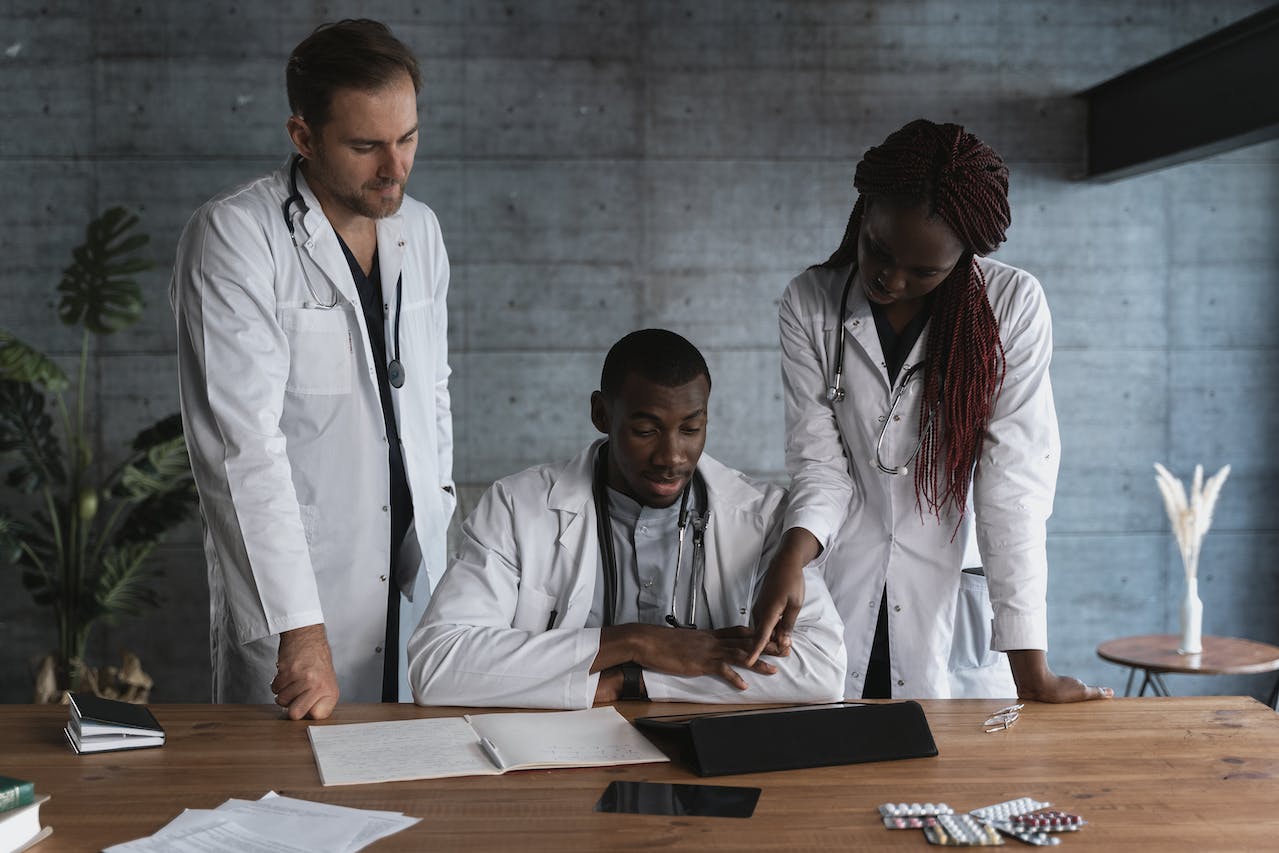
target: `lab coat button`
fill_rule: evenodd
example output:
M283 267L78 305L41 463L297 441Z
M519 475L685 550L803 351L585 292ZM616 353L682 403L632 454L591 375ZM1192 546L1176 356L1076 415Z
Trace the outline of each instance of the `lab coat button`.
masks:
M851 678L857 679L861 677L861 675L859 672L855 672L851 674Z
M904 686L905 681L900 679L896 682L898 686Z
M381 582L386 582L388 578L388 576L384 574L379 576Z
M375 653L380 654L384 651L382 646L377 646L375 649Z
M901 612L902 608L899 604L894 606L894 611L897 612Z
M877 417L878 422L883 423L886 421L886 416L881 416Z
M894 415L893 420L895 421L893 422L898 422L902 419L900 415Z
M315 245L314 240L310 239L305 242L305 248L309 250L313 250Z
M854 321L853 319L852 325L855 327L860 325L860 321L859 319L855 319Z
M389 507L387 505L383 505L381 509L384 513L385 512L389 511Z

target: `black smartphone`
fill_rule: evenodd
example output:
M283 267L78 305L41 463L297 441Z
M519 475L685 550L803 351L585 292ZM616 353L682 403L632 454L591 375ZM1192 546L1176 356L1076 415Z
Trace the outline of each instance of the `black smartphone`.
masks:
M757 787L681 784L623 781L613 781L608 786L593 809L598 812L684 816L748 818L753 814L761 789Z

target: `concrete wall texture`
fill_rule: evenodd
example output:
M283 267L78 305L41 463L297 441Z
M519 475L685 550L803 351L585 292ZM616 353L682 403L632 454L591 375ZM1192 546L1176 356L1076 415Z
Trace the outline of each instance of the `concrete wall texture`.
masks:
M1013 229L997 257L1030 270L1042 280L1055 316L1053 377L1065 452L1050 533L1050 659L1057 670L1122 688L1124 672L1095 658L1096 643L1123 634L1175 631L1183 578L1150 466L1160 460L1179 474L1233 464L1200 565L1206 632L1279 642L1279 470L1269 442L1279 429L1274 327L1279 320L1279 148L1274 142L1111 184L1082 183L1084 111L1072 94L1261 9L1262 0L834 2L830 0L603 0L211 3L107 0L5 0L0 6L0 257L0 324L71 362L78 343L55 319L56 283L90 216L117 203L139 212L158 268L145 275L146 317L134 330L106 341L91 356L99 458L177 405L173 323L165 292L176 239L189 214L214 192L282 163L288 151L282 69L289 50L319 22L345 16L379 17L418 52L424 69L423 134L410 190L439 213L454 266L450 301L457 472L465 509L494 478L574 451L592 436L586 408L606 346L632 328L666 325L703 347L715 377L710 450L726 463L784 481L776 308L787 280L836 246L852 202L851 171L865 149L918 115L962 123L1003 153L1012 170ZM135 649L156 679L155 701L208 699L207 589L196 524L178 533L163 550L165 610L96 635L100 656ZM27 659L53 645L54 628L9 570L0 576L0 701L28 701ZM1271 679L1172 677L1173 691L1267 694Z

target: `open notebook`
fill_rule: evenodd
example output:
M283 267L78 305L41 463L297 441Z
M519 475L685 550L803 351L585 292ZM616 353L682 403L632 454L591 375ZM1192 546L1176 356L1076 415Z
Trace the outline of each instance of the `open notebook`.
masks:
M601 766L668 761L667 756L654 746L611 706L578 711L489 714L338 725L312 725L308 730L321 780L325 786L477 775L499 775L511 770L542 768Z

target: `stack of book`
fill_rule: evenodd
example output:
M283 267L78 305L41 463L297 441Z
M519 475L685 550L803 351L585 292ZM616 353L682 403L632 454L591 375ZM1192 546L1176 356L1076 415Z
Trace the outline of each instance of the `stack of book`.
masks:
M39 815L40 806L49 799L48 795L39 796L35 795L33 782L0 776L0 853L18 853L29 848L45 838L52 832L52 827L41 827Z
M163 746L165 742L165 732L150 711L145 706L98 697L88 693L71 693L70 698L70 719L63 732L77 754Z

